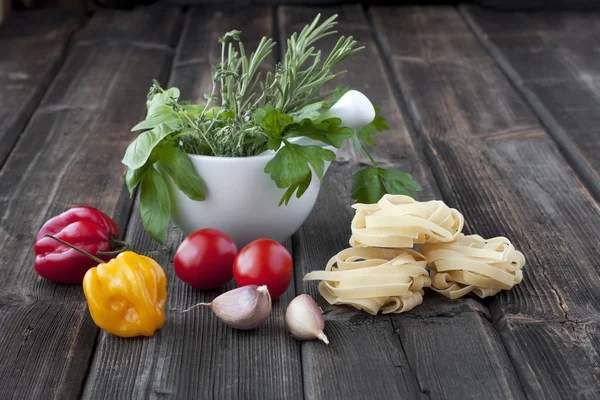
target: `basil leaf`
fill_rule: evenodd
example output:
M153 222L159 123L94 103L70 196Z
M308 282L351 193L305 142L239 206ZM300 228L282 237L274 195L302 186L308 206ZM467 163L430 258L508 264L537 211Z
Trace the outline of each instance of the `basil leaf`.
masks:
M180 95L180 91L179 89L175 87L168 88L165 92L169 97L176 101L179 99Z
M175 111L169 106L161 105L156 109L154 114L145 120L140 122L131 129L133 131L151 129L161 124L166 124L170 129L176 130L181 127L181 123L179 117Z
M162 244L166 236L166 231L169 221L171 208L169 195L167 186L161 174L155 168L148 168L147 172L143 175L141 182L140 197L140 210L142 218L142 224L151 237Z
M135 188L138 184L147 170L146 166L136 169L128 169L125 180L129 191L130 197L134 196L132 195Z
M288 203L295 191L298 198L306 191L312 179L312 172L309 166L311 166L318 178L322 181L324 169L324 161L332 161L336 158L335 154L331 151L318 146L303 146L292 144L285 142L285 146L280 149L269 163L265 167L264 171L269 174L279 188L287 188L279 204Z
M160 142L162 140L172 132L166 125L159 125L151 130L141 133L136 140L135 140L129 145L123 158L122 163L126 165L133 170L140 168L147 162L153 150Z
M158 164L160 168L172 178L177 187L191 199L197 201L202 201L206 199L206 190L205 185L201 177L196 173L188 156L183 152L172 146L166 146L160 149Z
M194 120L198 119L203 109L205 108L204 105L188 104L187 104L182 107L187 115Z
M173 88L168 89L164 92L159 92L153 95L152 99L146 102L147 107L148 111L146 117L147 119L153 115L159 110L161 106L169 105L171 103L175 102L179 99L180 93L178 88L173 87Z

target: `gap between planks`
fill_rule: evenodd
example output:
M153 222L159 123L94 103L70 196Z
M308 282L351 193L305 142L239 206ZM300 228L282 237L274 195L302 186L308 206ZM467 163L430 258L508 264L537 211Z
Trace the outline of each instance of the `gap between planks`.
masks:
M452 198L451 190L451 186L440 164L435 161L439 156L429 137L421 130L422 124L419 110L416 104L410 101L411 97L404 86L401 79L397 79L393 66L391 62L392 56L388 54L383 43L383 31L376 28L376 24L373 17L372 8L368 6L366 13L369 23L374 41L376 43L379 53L383 55L382 60L388 79L392 82L392 89L395 99L403 114L407 116L406 123L410 125L409 132L418 145L420 150L425 154L428 166L431 170L442 200ZM500 333L496 326L492 321L491 312L481 299L475 298L474 300L480 304L483 311L478 311L490 324L493 330L499 335ZM516 367L512 358L508 356L509 352L503 339L500 342L514 373L516 374ZM498 136L512 136L512 132L502 132L487 139L490 140L498 139ZM518 375L519 391L525 397L525 390ZM538 135L538 133L528 129L527 135ZM416 62L423 63L423 59L412 57ZM437 317L444 316L443 312L442 314L436 314ZM465 227L468 225L465 221Z
M446 171L442 170L442 166L450 164L452 166L453 158L442 160L435 151L431 135L435 140L436 145L444 146L446 145L440 136L446 132L445 128L448 130L452 129L455 126L449 125L450 129L443 125L439 128L437 124L436 119L432 119L431 116L435 116L440 117L434 112L430 115L425 116L430 118L423 121L419 114L416 102L421 101L418 106L425 110L424 113L427 113L427 104L422 97L410 91L410 90L415 91L414 85L418 87L419 79L436 77L439 70L432 67L430 72L428 69L427 71L417 70L421 74L417 74L414 70L406 69L399 69L406 66L398 66L393 68L397 75L396 83L402 91L403 96L411 101L411 111L417 111L411 114L415 123L418 128L417 132L421 135L427 136L423 138L428 141L428 148L432 166L436 172L437 177L442 177L443 179L437 181L442 182L446 182L447 177L461 178L465 178L464 174L460 174L453 176ZM533 147L539 151L543 157L546 157L552 161L554 156L556 158L555 162L556 166L555 170L558 170L557 176L559 177L558 188L563 190L565 185L573 184L577 181L576 177L571 176L568 164L563 163L562 159L553 149L555 143L551 140L547 140L546 143L541 142L542 148ZM520 381L523 389L526 384L529 390L527 391L528 395L535 393L543 393L538 389L544 389L544 383L548 386L553 386L548 384L547 378L543 377L535 378L535 371L532 370L532 364L526 363L523 364L523 366L519 365L520 369L519 370ZM422 29L430 29L428 28L423 28L423 26L431 27L431 29L436 29L435 25L430 23L445 13L445 17L452 22L456 23L460 26L460 22L455 22L463 17L458 17L455 21L451 21L455 18L451 15L456 10L448 8L446 11L442 10L442 11L437 10L434 13L430 8L421 14L417 13L417 9L410 9L415 15L415 20L418 20L419 27ZM502 331L502 335L505 349L508 350L507 343L511 346L510 353L517 360L524 361L523 354L518 352L522 351L516 338L520 337L518 329L513 323L507 330L513 329L511 333L504 329ZM518 96L511 93L513 87L504 85L502 79L490 81L494 84L503 86L503 90L508 86L512 89L506 91L499 91L500 94L504 96L502 100L507 103L511 103L515 105L519 105L520 101L518 100ZM563 334L562 341L565 340L566 331L555 330L551 330L556 328L555 321L551 319L543 325L547 327L549 332L554 334L553 338L547 340L551 343L553 339L556 345L565 350L568 348L568 344L562 347L559 346L560 341L556 341L556 338ZM514 125L517 121L521 122L525 120L530 124L532 119L525 114L523 114L518 119L515 117L498 119L498 126L503 127L507 121ZM586 315L586 311L585 304L579 304L576 302L577 298L573 293L569 299L574 309L569 311L573 313L578 312L583 315ZM536 359L532 358L533 365L538 366L541 371L548 370L549 366L549 362L553 361L553 357L546 357L542 359ZM391 40L389 34L387 35L384 27L379 32L378 30L380 46L383 48L394 48L394 46L385 42ZM492 303L496 311L502 313L506 313L516 312L512 307L507 310L501 310L502 305L502 301L506 302L505 298L501 296L495 299L496 301ZM544 277L541 281L542 289L544 289L543 284L545 279L547 284L550 284L550 277L545 276L549 270L545 268L544 263L538 261L531 264L538 264L538 268L542 268L541 273ZM574 388L581 390L592 390L592 386L590 384L590 376L581 378L585 379L578 387L575 382L573 384ZM507 296L513 295L518 296L521 291L535 289L535 286L531 288L531 282L525 282L525 286L519 287L513 292L509 292ZM446 192L450 195L446 198L451 198L456 200L456 196L450 193L450 185L444 183L441 188L444 193L444 197L446 197ZM539 333L533 329L522 337L530 342L538 337L534 336ZM450 80L453 76L456 77L456 71L451 70L449 71L444 71L447 75L441 75L449 80L450 82L454 83L456 82ZM585 351L583 349L589 349L589 347L585 347L592 339L591 337L592 333L590 333L590 338L584 338L588 341L581 344L580 348L575 347L575 350ZM442 114L441 118L447 118L450 120L445 123L455 122L457 117L452 113L450 114ZM440 42L449 47L445 50L452 49L453 46L456 46L460 45L460 41L458 44L453 42L446 42L440 39ZM538 253L543 257L543 244L541 248L539 242L536 248L537 254L533 254L537 260ZM461 111L463 106L461 103L455 103L451 105L454 107L453 111ZM468 46L471 45L476 46L471 49L474 52L478 51L477 48L477 44L468 41L462 45ZM449 25L442 28L447 31L453 29L462 29L462 27ZM547 388L548 392L557 393L557 390L561 390L559 386ZM504 198L500 198L501 204L500 208L508 206L508 200L504 200ZM484 219L479 224L481 229L489 229ZM490 71L491 77L486 75L487 78L496 78L497 76L501 76L502 72L499 70L499 74L495 75ZM448 157L454 156L452 149L442 148L448 152ZM486 138L482 138L476 136L473 141L481 140L481 142L486 142ZM385 15L382 11L377 14L379 19L380 18L386 19ZM538 195L538 200L544 200L544 195L547 194L543 192ZM520 214L509 214L512 219L517 218L518 222ZM537 316L535 309L523 310L523 312L533 312L533 315ZM594 363L594 354L592 354L588 360L588 363ZM396 49L404 49L398 40L395 44L397 45ZM490 176L494 176L494 170L484 171ZM498 226L493 230L502 229L506 229L506 226ZM567 361L571 361L570 366L571 368L575 368L573 362L575 360L570 360L566 359ZM536 170L534 169L529 173L535 178ZM556 263L560 262L558 257L561 253L557 253ZM529 245L529 241L522 239L524 241L524 245ZM589 313L593 313L594 311L590 304L590 309ZM428 24L426 24L426 18L431 18ZM551 239L552 235L548 233L544 233ZM517 366L511 358L511 360L515 369ZM566 314L566 310L562 307L561 308L562 312ZM545 158L541 158L536 161L545 161ZM515 172L510 169L508 169L504 172ZM564 218L569 215L558 214ZM578 243L571 243L571 245L575 247ZM530 274L530 279L534 280L534 276ZM563 288L563 292L569 294L569 292ZM517 174L516 177L522 179L524 178ZM460 78L465 79L465 75L461 75ZM494 324L494 328L498 329L498 325ZM471 193L466 192L462 194L470 195ZM467 131L472 125L467 125ZM507 156L503 153L500 153L500 156ZM568 354L563 354L563 357L568 357ZM449 85L448 82L444 81L445 85ZM450 87L451 90L457 90L453 87ZM473 104L467 103L467 107L469 105L473 106ZM476 130L471 133L478 133L478 131ZM532 254L534 249L529 249ZM572 344L577 345L577 340ZM412 85L412 87L408 87L404 85ZM551 163L548 167L554 167ZM585 190L583 190L583 196L585 196ZM591 253L588 253L588 257L591 257ZM464 188L469 190L470 186ZM503 220L499 219L498 224ZM430 129L426 133L425 129ZM493 131L489 133L493 136ZM545 310L541 309L538 313ZM547 375L553 375L551 372ZM382 38L381 35L387 36ZM523 112L527 113L528 109ZM532 379L531 373L534 374ZM425 46L429 51L429 47ZM394 69L398 67L398 71ZM430 124L429 128L426 124ZM526 155L530 155L529 153L525 153ZM477 161L476 157L473 161ZM551 202L549 207L553 205ZM492 226L496 224L492 222ZM565 323L569 321L561 321ZM557 375L561 375L560 371ZM411 73L415 74L417 75L411 75ZM581 202L580 203L585 204L585 202ZM529 382L530 380L536 382ZM564 168L561 171L560 168ZM533 204L529 204L530 207ZM532 208L533 211L536 208ZM556 357L559 359L562 357ZM566 372L569 372L567 368ZM477 42L476 38L474 41ZM551 247L552 243L549 244ZM477 215L475 211L473 212ZM550 300L550 298L545 300ZM560 326L560 321L558 321ZM569 336L567 340L571 337Z
M577 145L566 133L562 127L534 92L526 87L520 75L503 54L501 50L495 45L469 11L465 5L460 5L458 9L465 22L479 42L497 64L499 68L514 88L531 108L544 128L554 140L567 161L596 199L600 201L600 178L592 166L588 163L586 158Z
M9 147L4 149L0 147L0 171L21 139L22 135L34 114L50 89L55 76L59 73L65 61L68 56L73 39L77 32L85 27L85 22L75 22L75 17L64 20L64 26L58 28L59 32L66 28L66 32L60 32L59 36L63 36L60 48L60 55L51 63L53 64L42 81L36 83L40 86L40 92L31 96L26 107L30 109L29 112L23 111L24 115L20 116L24 120L20 123L13 121L13 125L17 125L16 130L15 137ZM6 127L7 132L0 132L0 137L3 137L5 143L12 138L5 136L16 128L11 129L11 125ZM39 10L25 11L18 12L19 16L26 15L25 13L42 13L45 11ZM18 14L14 13L11 17L16 18ZM68 12L64 14L70 15Z

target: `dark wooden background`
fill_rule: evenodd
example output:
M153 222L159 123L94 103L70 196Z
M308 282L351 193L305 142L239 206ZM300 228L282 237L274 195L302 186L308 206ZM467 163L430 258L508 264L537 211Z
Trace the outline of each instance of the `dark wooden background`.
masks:
M349 5L324 8L292 6L258 6L226 11L158 5L131 11L97 10L90 19L57 10L14 12L0 28L0 398L145 398L476 399L600 399L600 278L599 273L600 199L600 14L577 12L500 13L471 6L415 7L364 7ZM134 135L129 129L144 116L144 98L153 78L181 88L183 98L200 102L210 83L210 69L219 56L216 38L229 29L240 29L248 49L266 35L282 40L312 19L317 12L340 14L340 34L352 35L368 48L348 61L344 83L358 88L382 108L392 130L377 136L376 159L383 165L410 171L424 187L419 199L440 198L465 213L467 233L509 237L527 257L523 283L484 301L471 297L452 302L428 290L423 305L404 315L369 316L351 309L324 305L313 283L301 282L305 272L322 268L331 256L347 246L352 213L349 195L350 175L367 160L347 145L329 171L313 214L287 244L294 256L295 282L277 303L267 324L254 332L231 331L203 308L183 315L180 311L234 286L208 292L192 289L174 277L171 259L183 236L171 226L165 248L154 243L141 227L137 199L130 199L124 184L125 167L119 161ZM151 338L122 339L100 331L92 321L80 286L58 285L39 278L33 271L32 238L45 220L79 203L96 206L114 217L137 252L151 256L164 266L168 276L167 323ZM298 293L308 293L318 299L326 313L326 332L332 344L296 341L289 336L282 321L286 305Z

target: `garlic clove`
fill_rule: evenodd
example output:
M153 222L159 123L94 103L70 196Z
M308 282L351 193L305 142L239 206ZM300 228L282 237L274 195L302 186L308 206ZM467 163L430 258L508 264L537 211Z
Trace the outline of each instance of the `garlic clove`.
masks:
M201 306L206 306L212 309L215 315L227 325L233 328L245 330L255 329L266 321L271 311L271 298L266 284L262 286L250 285L237 288L224 293L216 298L210 303L200 303L192 307Z
M311 296L302 294L293 299L288 306L285 317L287 326L289 331L293 337L299 340L309 340L318 339L329 345L329 341L323 331L325 325L325 321L321 310Z

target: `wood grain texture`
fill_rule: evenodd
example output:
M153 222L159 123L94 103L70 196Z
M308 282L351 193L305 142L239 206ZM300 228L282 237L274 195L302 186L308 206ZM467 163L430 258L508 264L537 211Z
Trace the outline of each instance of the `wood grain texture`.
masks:
M323 268L331 256L348 246L352 214L350 194L351 172L365 166L366 160L362 154L357 154L351 146L345 146L338 154L338 161L332 164L325 177L324 184L313 212L294 238L294 257L297 292L308 293L318 301L326 313L326 332L332 344L325 349L320 342L304 342L302 346L305 392L305 398L462 398L466 393L482 394L482 388L497 398L523 398L520 386L500 339L493 331L486 308L472 299L450 302L428 292L423 305L404 315L373 317L350 308L329 306L319 295L314 282L302 282L302 277L309 271ZM351 71L339 81L361 90L376 104L380 105L393 130L376 135L377 146L373 153L382 166L410 171L425 189L418 196L422 199L440 198L437 187L418 144L412 139L402 112L396 101L382 61L367 20L360 6L349 6L327 9L291 7L280 7L279 26L282 38L300 29L320 11L326 16L338 12L340 34L351 35L368 48L344 62L344 69ZM455 334L451 336L428 334L433 324L441 330L452 329ZM456 364L461 364L470 381L456 379ZM460 351L468 336L470 351ZM451 359L440 358L439 354L450 354Z
M0 148L0 168L17 141L25 125L63 62L68 40L78 26L78 20L74 14L50 10L38 11L16 12L0 25L0 89Z
M123 43L98 43L93 46L75 44L41 106L36 111L18 143L0 172L0 241L2 248L0 255L0 383L0 398L74 398L80 394L99 331L89 316L81 286L55 284L36 275L33 270L32 241L39 228L49 218L75 205L88 205L96 207L110 215L123 227L132 205L122 180L126 171L119 161L133 136L129 128L144 116L144 105L132 106L139 99L144 99L152 78L165 79L173 53L160 49L148 49Z
M430 398L480 399L485 398L499 399L510 398L524 398L521 387L498 333L489 321L489 314L486 307L474 301L450 301L444 297L429 291L423 305L419 307L418 312L412 312L392 319L408 357L408 361L415 371L421 392L428 394Z
M600 200L600 111L600 45L600 14L596 12L582 12L564 11L560 12L510 13L494 12L475 7L464 7L462 13L484 46L497 61L518 91L526 98L547 130L555 140L575 170L596 198Z
M88 23L85 30L78 33L77 41L81 43L94 42L129 42L144 47L157 47L167 49L176 45L180 32L181 24L179 8L170 6L155 5L153 6L136 8L134 12L107 9L95 15Z
M467 232L488 236L507 236L527 257L524 281L511 291L501 293L489 300L491 315L516 369L527 396L533 398L593 398L598 396L598 387L595 381L600 365L598 341L585 326L595 326L599 319L598 293L600 278L596 267L600 250L595 242L600 232L600 207L562 157L556 145L469 29L460 14L453 8L382 8L371 10L380 42L391 61L400 88L409 105L413 120L426 144L427 154L446 202L464 212ZM580 379L564 380L564 370L571 370Z
M295 399L302 399L302 376L299 343L290 337L284 323L285 308L294 295L294 285L273 305L272 314L264 325L253 331L240 331L229 328L216 318L209 309L201 307L182 314L183 310L199 302L209 302L223 292L235 287L234 280L220 290L205 291L194 289L177 278L173 269L172 258L183 238L180 230L170 225L165 248L154 243L143 229L137 205L129 224L128 239L138 252L149 255L166 268L168 286L168 296L166 308L166 324L153 337L126 341L102 332L83 396L85 398L152 398ZM241 29L246 49L251 50L263 36L271 36L273 14L271 8L253 8L229 13L218 13L192 9L187 14L170 84L181 88L182 98L202 102L202 93L209 91L211 66L220 55L220 47L212 46L224 32L234 29Z

